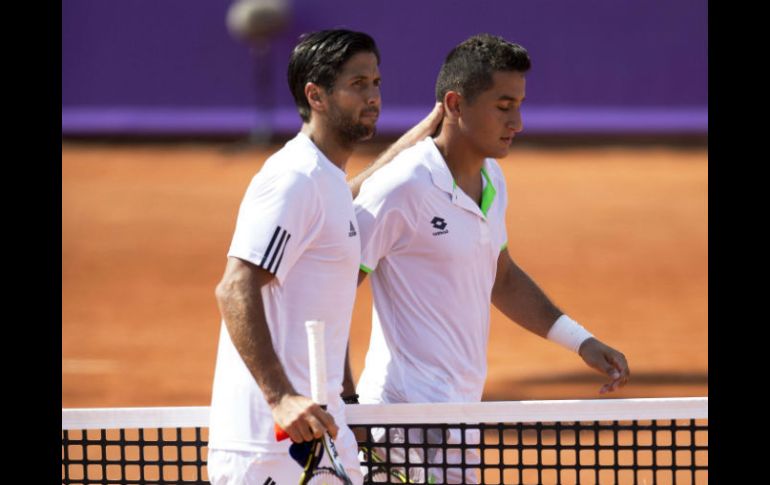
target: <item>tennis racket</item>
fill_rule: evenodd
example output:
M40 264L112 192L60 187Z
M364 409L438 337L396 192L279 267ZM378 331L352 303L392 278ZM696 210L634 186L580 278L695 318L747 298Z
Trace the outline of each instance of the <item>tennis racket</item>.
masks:
M352 485L351 481L345 472L333 441L328 433L324 433L322 437L314 440L308 445L304 443L296 443L291 445L290 454L302 464L302 455L307 454L299 485L333 485L337 484ZM311 391L311 398L325 410L327 406L326 371L326 355L324 345L324 321L306 321L306 327L308 339L309 363ZM331 466L320 466L325 451L325 453Z
M390 468L390 472L384 465L371 470L371 477L370 481L379 482L387 482L389 476L397 480L401 483L414 483L407 475L397 468ZM360 449L363 453L364 460L367 461L371 460L375 463L384 464L385 460L374 450L364 446L360 446Z

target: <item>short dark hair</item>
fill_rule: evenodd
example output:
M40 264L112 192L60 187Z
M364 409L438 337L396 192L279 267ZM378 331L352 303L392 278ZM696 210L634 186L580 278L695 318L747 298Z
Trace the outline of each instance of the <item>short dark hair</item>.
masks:
M304 90L306 83L312 82L321 86L327 91L331 91L341 68L351 57L360 52L370 52L376 55L378 66L380 61L380 54L375 42L372 37L364 33L341 29L332 29L303 34L291 55L288 68L288 84L303 122L309 122L311 111Z
M471 103L480 94L491 87L493 83L493 73L497 71L514 71L525 73L531 68L531 61L525 48L520 45L509 42L501 37L488 34L478 34L464 41L451 50L447 56L440 70L436 83L435 92L437 101L441 102L448 91L457 91Z

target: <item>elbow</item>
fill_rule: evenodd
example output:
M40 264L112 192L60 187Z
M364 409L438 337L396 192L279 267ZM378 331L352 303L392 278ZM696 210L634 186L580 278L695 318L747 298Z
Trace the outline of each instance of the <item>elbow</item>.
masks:
M263 270L255 270L249 266L245 265L233 265L227 269L222 279L215 288L215 296L221 311L232 307L241 308L245 301L255 298L259 298L260 288L266 284L272 279L272 275Z
M226 279L222 279L216 286L214 291L216 300L220 308L225 308L227 304L231 299L234 293L234 286L232 281Z
M228 272L217 285L215 288L215 297L221 310L233 305L239 305L244 299L258 291L259 287L248 272L240 271Z

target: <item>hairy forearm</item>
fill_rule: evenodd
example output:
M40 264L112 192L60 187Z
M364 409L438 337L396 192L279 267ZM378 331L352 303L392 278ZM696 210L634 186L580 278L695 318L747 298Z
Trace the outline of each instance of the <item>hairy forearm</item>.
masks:
M402 136L380 155L377 159L358 175L349 180L348 184L351 190L353 198L357 196L360 190L361 185L370 175L389 162L404 149L408 148L427 137L435 134L439 128L443 117L443 107L441 103L436 103L430 113L423 119L407 131Z
M556 319L563 313L547 296L528 275L515 264L511 264L502 275L498 275L492 294L492 303L506 316L524 328L544 338L546 337L550 328Z
M417 140L409 139L399 139L387 149L376 159L360 173L348 181L348 185L352 193L353 198L357 197L363 182L373 173L393 159L399 152L415 143Z
M267 403L274 407L284 396L296 394L274 349L269 329L266 321L260 288L242 280L230 283L222 283L217 291L219 306L232 342L263 393Z

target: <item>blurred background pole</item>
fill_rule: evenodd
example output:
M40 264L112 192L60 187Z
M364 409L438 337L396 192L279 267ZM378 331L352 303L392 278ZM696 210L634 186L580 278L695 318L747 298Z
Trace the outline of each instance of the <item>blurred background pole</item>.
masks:
M255 121L248 138L246 145L265 145L269 143L274 131L273 120L274 105L272 87L272 72L270 58L272 41L288 26L289 16L289 0L235 0L228 10L226 20L228 29L233 37L248 44L254 59L254 83L256 108Z

